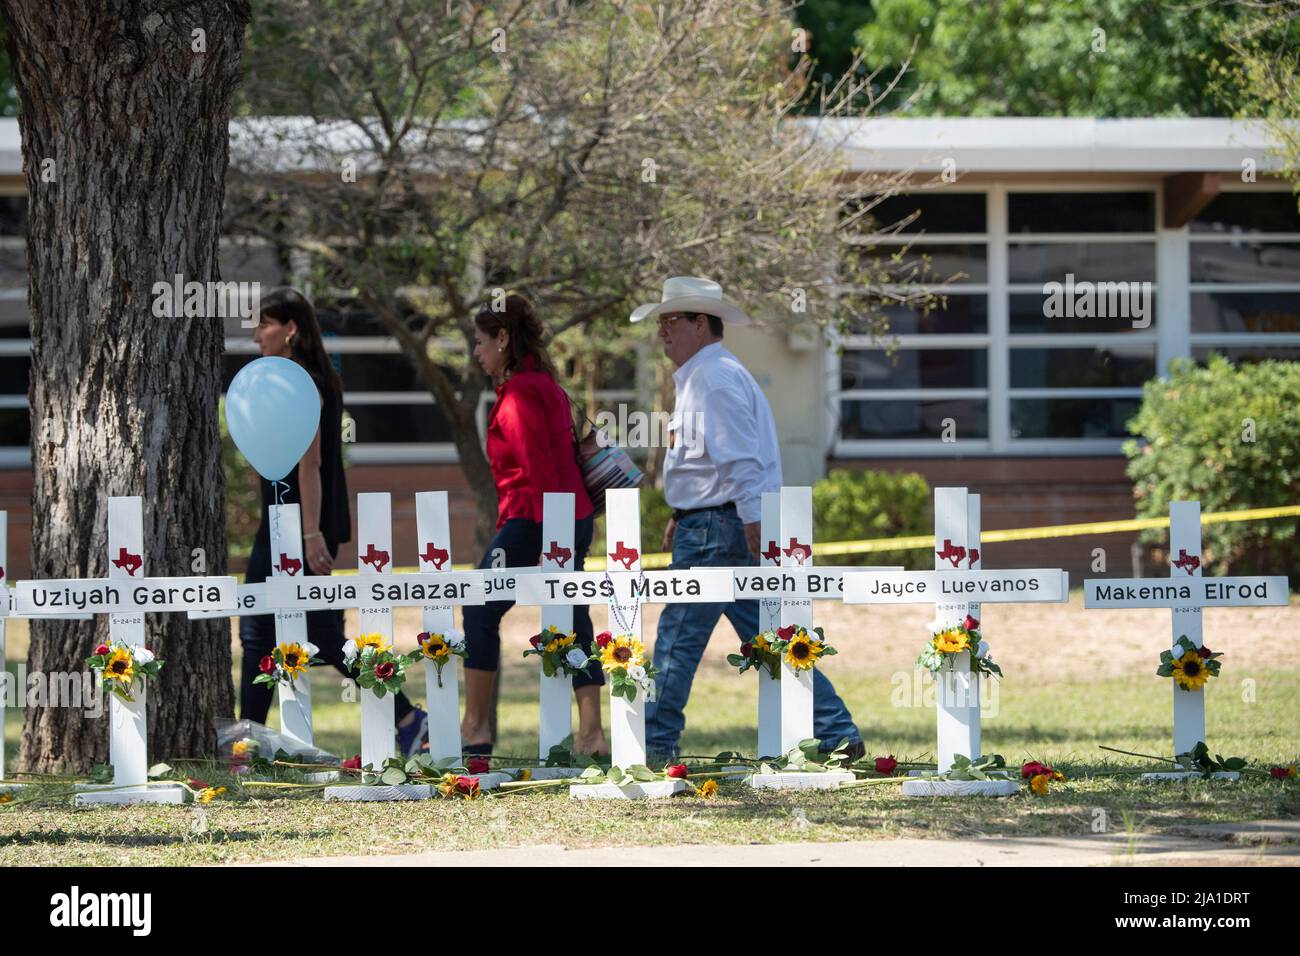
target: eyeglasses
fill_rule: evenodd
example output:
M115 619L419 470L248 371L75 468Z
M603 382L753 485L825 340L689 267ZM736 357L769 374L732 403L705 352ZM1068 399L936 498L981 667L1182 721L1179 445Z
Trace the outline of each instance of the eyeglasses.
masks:
M672 323L678 320L685 319L695 320L699 316L685 313L675 313L662 315L658 317L658 325L661 330L665 329Z

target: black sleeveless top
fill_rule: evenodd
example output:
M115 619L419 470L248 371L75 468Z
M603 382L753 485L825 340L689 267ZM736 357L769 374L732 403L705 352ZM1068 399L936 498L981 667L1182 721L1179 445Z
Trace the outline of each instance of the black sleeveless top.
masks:
M322 388L318 381L317 386L323 398L320 417L320 444L321 508L319 528L331 553L337 553L338 545L350 540L350 512L342 452L342 396L327 388ZM261 479L262 509L261 520L250 557L245 580L249 583L264 582L271 574L272 557L270 553L269 528L269 506L277 503L276 484L281 491L279 502L284 504L301 503L298 469L296 465L285 478L276 483Z

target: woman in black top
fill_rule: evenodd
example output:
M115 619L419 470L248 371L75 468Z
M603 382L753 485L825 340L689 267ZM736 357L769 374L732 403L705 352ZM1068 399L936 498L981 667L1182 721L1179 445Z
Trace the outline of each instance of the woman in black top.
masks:
M350 540L350 514L342 454L342 384L324 349L320 327L311 303L297 289L277 289L262 299L259 323L253 337L263 356L278 356L293 359L310 374L318 389L321 406L320 424L315 438L296 468L279 482L261 480L262 514L246 574L247 583L263 582L271 575L272 559L269 536L269 505L300 503L305 574L330 575L340 544ZM241 717L265 724L274 689L255 682L263 656L270 654L275 644L275 615L262 615L240 618L240 640L243 647L241 678ZM319 648L317 656L350 677L354 675L343 658L344 631L342 610L306 611L308 640ZM395 714L402 751L409 755L418 750L427 734L427 717L400 692L395 699Z

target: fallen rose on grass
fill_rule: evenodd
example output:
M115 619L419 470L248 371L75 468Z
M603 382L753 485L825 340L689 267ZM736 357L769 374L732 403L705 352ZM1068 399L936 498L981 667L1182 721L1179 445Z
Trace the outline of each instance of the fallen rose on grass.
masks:
M893 774L897 767L898 762L892 754L886 757L879 757L875 758L875 769L877 772L887 776Z
M665 767L665 776L669 778L684 779L688 778L688 771L685 764L678 764Z
M187 778L187 784L192 788L201 791L209 788L210 785L205 781L195 778Z
M490 766L490 762L487 757L479 756L469 758L466 764L467 771L472 774L479 774L489 772Z
M361 770L361 758L359 753L352 758L345 759L341 763L341 768L347 770Z
M1022 765L1021 772L1022 778L1027 779L1043 774L1049 774L1053 772L1051 767L1039 761L1029 761Z
M1272 779L1281 780L1297 778L1297 768L1295 764L1284 766L1275 766L1270 769L1270 775Z

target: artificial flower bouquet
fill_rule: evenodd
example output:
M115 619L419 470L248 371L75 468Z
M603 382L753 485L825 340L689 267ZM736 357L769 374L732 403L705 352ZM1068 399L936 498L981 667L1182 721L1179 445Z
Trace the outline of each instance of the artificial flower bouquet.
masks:
M623 697L630 702L634 702L638 691L642 692L647 700L655 700L655 679L659 672L649 661L643 644L633 636L625 634L614 635L609 632L603 632L596 636L590 661L598 662L609 677L612 697Z
M837 653L836 649L825 642L824 630L820 627L814 627L811 632L803 626L790 625L767 632L766 636L770 644L771 652L784 660L794 671L811 670L823 656L833 656Z
M443 687L442 678L443 669L452 656L464 659L468 656L464 633L455 628L449 628L445 633L421 631L417 636L420 649L420 656L425 660L434 663L438 687Z
M362 688L370 689L380 699L387 693L395 694L400 691L405 681L408 666L423 655L423 649L404 654L395 652L391 645L385 643L382 634L375 632L361 635L344 643L344 660L350 665L355 665L358 671L357 682Z
M278 645L270 653L262 658L259 665L261 673L254 679L254 683L276 686L283 684L293 685L297 677L307 675L310 666L322 662L315 656L320 648L309 642L292 642Z
M1163 677L1172 677L1179 687L1186 691L1200 691L1212 676L1218 676L1221 666L1219 658L1223 656L1221 652L1213 652L1207 647L1197 647L1187 636L1182 635L1171 649L1161 653L1157 675Z
M779 679L781 657L773 648L774 630L755 635L752 641L741 643L740 653L727 655L727 663L738 668L738 672L742 674L751 669L764 669L772 679Z
M540 656L544 675L551 678L560 675L575 676L584 671L589 662L588 655L578 646L576 633L572 631L564 633L551 624L530 639L530 648L524 651L523 656Z
M968 614L962 625L937 630L923 649L916 662L918 666L936 673L959 655L969 655L971 672L1002 676L1001 668L990 658L988 643L982 639L978 620Z
M100 672L102 688L105 693L113 693L126 702L134 702L132 688L138 680L142 686L149 680L157 679L163 664L147 647L129 645L119 639L111 639L107 642L99 644L85 662L87 666Z

